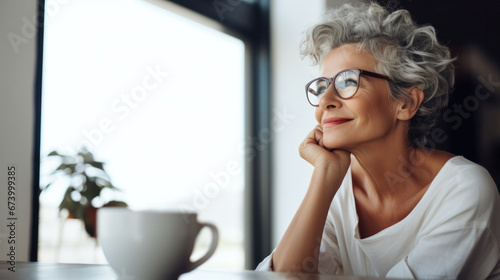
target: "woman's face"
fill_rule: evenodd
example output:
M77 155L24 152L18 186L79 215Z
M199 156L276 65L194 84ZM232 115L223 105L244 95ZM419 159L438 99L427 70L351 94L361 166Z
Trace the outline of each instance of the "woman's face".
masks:
M341 99L335 94L331 85L321 98L315 112L316 119L323 129L323 140L325 147L332 149L342 149L351 151L361 145L377 141L382 141L393 136L393 131L397 121L396 113L399 103L390 98L388 85L386 80L361 74L357 92L351 99ZM331 50L325 57L321 66L321 76L331 78L341 71L348 69L360 69L375 72L376 60L371 54L365 51L357 52L357 44L348 44Z

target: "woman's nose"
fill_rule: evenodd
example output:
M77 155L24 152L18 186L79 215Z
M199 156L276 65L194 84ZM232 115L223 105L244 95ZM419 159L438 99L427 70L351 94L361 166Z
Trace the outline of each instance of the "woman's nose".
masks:
M340 97L334 92L333 85L330 85L322 96L319 100L319 107L320 107L324 110L338 108L342 105Z

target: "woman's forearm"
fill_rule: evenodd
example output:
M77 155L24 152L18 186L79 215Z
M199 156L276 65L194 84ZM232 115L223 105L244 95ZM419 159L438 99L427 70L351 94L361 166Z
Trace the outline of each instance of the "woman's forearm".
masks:
M290 224L273 255L273 271L295 271L308 272L317 271L318 255L325 222L331 202L341 183L345 174L336 167L326 165L314 169L309 187L303 200Z

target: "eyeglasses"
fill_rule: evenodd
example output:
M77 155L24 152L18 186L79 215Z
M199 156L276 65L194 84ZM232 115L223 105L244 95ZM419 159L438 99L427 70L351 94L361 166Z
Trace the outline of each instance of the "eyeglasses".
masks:
M336 95L342 99L348 99L353 97L356 93L359 87L361 74L378 78L389 80L389 77L381 74L374 73L369 71L358 69L348 69L340 72L332 78L319 77L306 84L305 88L308 101L312 106L317 107L319 106L319 101L328 88L333 84L333 89Z

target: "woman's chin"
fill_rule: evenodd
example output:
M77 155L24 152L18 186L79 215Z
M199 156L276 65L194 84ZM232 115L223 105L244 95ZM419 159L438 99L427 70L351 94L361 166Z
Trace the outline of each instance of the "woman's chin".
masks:
M324 147L330 150L339 149L345 149L346 146L345 143L342 143L338 141L324 141L323 143Z

